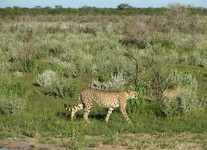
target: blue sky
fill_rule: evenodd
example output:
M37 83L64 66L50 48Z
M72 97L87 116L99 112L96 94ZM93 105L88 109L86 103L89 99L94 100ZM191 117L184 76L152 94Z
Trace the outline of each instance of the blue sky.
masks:
M203 7L207 8L207 0L0 0L0 8L17 6L22 7L27 7L29 8L37 6L45 7L48 6L53 7L56 5L61 5L64 7L72 7L77 8L87 5L85 6L89 6L94 7L92 6L99 7L110 7L115 8L120 4L125 3L135 7L165 7L169 5L167 4L180 3L186 5L191 5L197 7Z

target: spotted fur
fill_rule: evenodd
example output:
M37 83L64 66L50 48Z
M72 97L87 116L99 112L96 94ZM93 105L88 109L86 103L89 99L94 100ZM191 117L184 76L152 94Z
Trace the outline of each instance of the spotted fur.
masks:
M169 99L171 99L178 95L179 94L185 91L183 88L176 88L172 89L167 89L163 92L163 96Z
M105 119L107 123L109 119L112 112L115 108L120 107L120 111L121 111L123 115L126 119L128 123L131 123L131 121L126 111L126 103L128 99L136 99L137 97L138 96L136 91L114 92L110 92L93 89L85 89L78 95L78 99L77 102L74 107L70 108L68 108L66 104L64 105L66 109L66 110L71 111L71 120L73 120L73 118L76 112L84 108L84 114L83 116L84 120L88 122L88 116L93 104L93 101L97 102L100 105L104 107L108 108L108 111Z

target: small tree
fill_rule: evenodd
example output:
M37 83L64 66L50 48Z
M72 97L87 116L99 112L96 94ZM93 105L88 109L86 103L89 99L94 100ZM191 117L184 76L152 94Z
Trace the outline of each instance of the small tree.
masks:
M121 4L117 6L117 9L122 10L134 8L128 4Z

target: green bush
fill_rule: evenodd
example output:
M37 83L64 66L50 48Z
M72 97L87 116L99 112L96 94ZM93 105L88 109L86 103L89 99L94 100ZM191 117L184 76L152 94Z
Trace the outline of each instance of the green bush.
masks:
M147 93L145 84L141 82L139 83L135 86L135 88L138 94L138 98L135 100L136 99L131 99L128 101L126 109L127 109L128 113L138 113L138 112L140 113L146 111L148 103L147 105L147 103L145 97L146 93Z
M26 59L28 60L22 61L22 63L23 71L28 72L34 72L32 71L36 70L37 66L34 60Z
M25 110L26 106L26 101L24 99L16 97L9 97L7 98L1 98L0 108L2 113L5 114L13 114L17 115L21 113Z
M13 79L11 83L8 87L8 93L11 95L23 96L25 92L25 91L22 81L18 79Z
M24 95L25 91L22 81L17 78L11 78L9 75L3 79L0 80L0 96L16 95L21 97L22 96Z

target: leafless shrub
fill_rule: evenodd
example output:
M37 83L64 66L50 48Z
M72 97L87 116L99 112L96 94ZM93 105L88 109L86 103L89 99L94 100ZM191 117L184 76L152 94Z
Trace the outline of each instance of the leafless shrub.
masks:
M134 22L125 22L124 26L123 31L124 38L120 41L122 44L123 45L129 46L131 45L135 45L139 47L140 48L145 48L148 43L149 31L150 31L148 25L144 22L132 21ZM127 21L131 21L133 20L129 20Z

